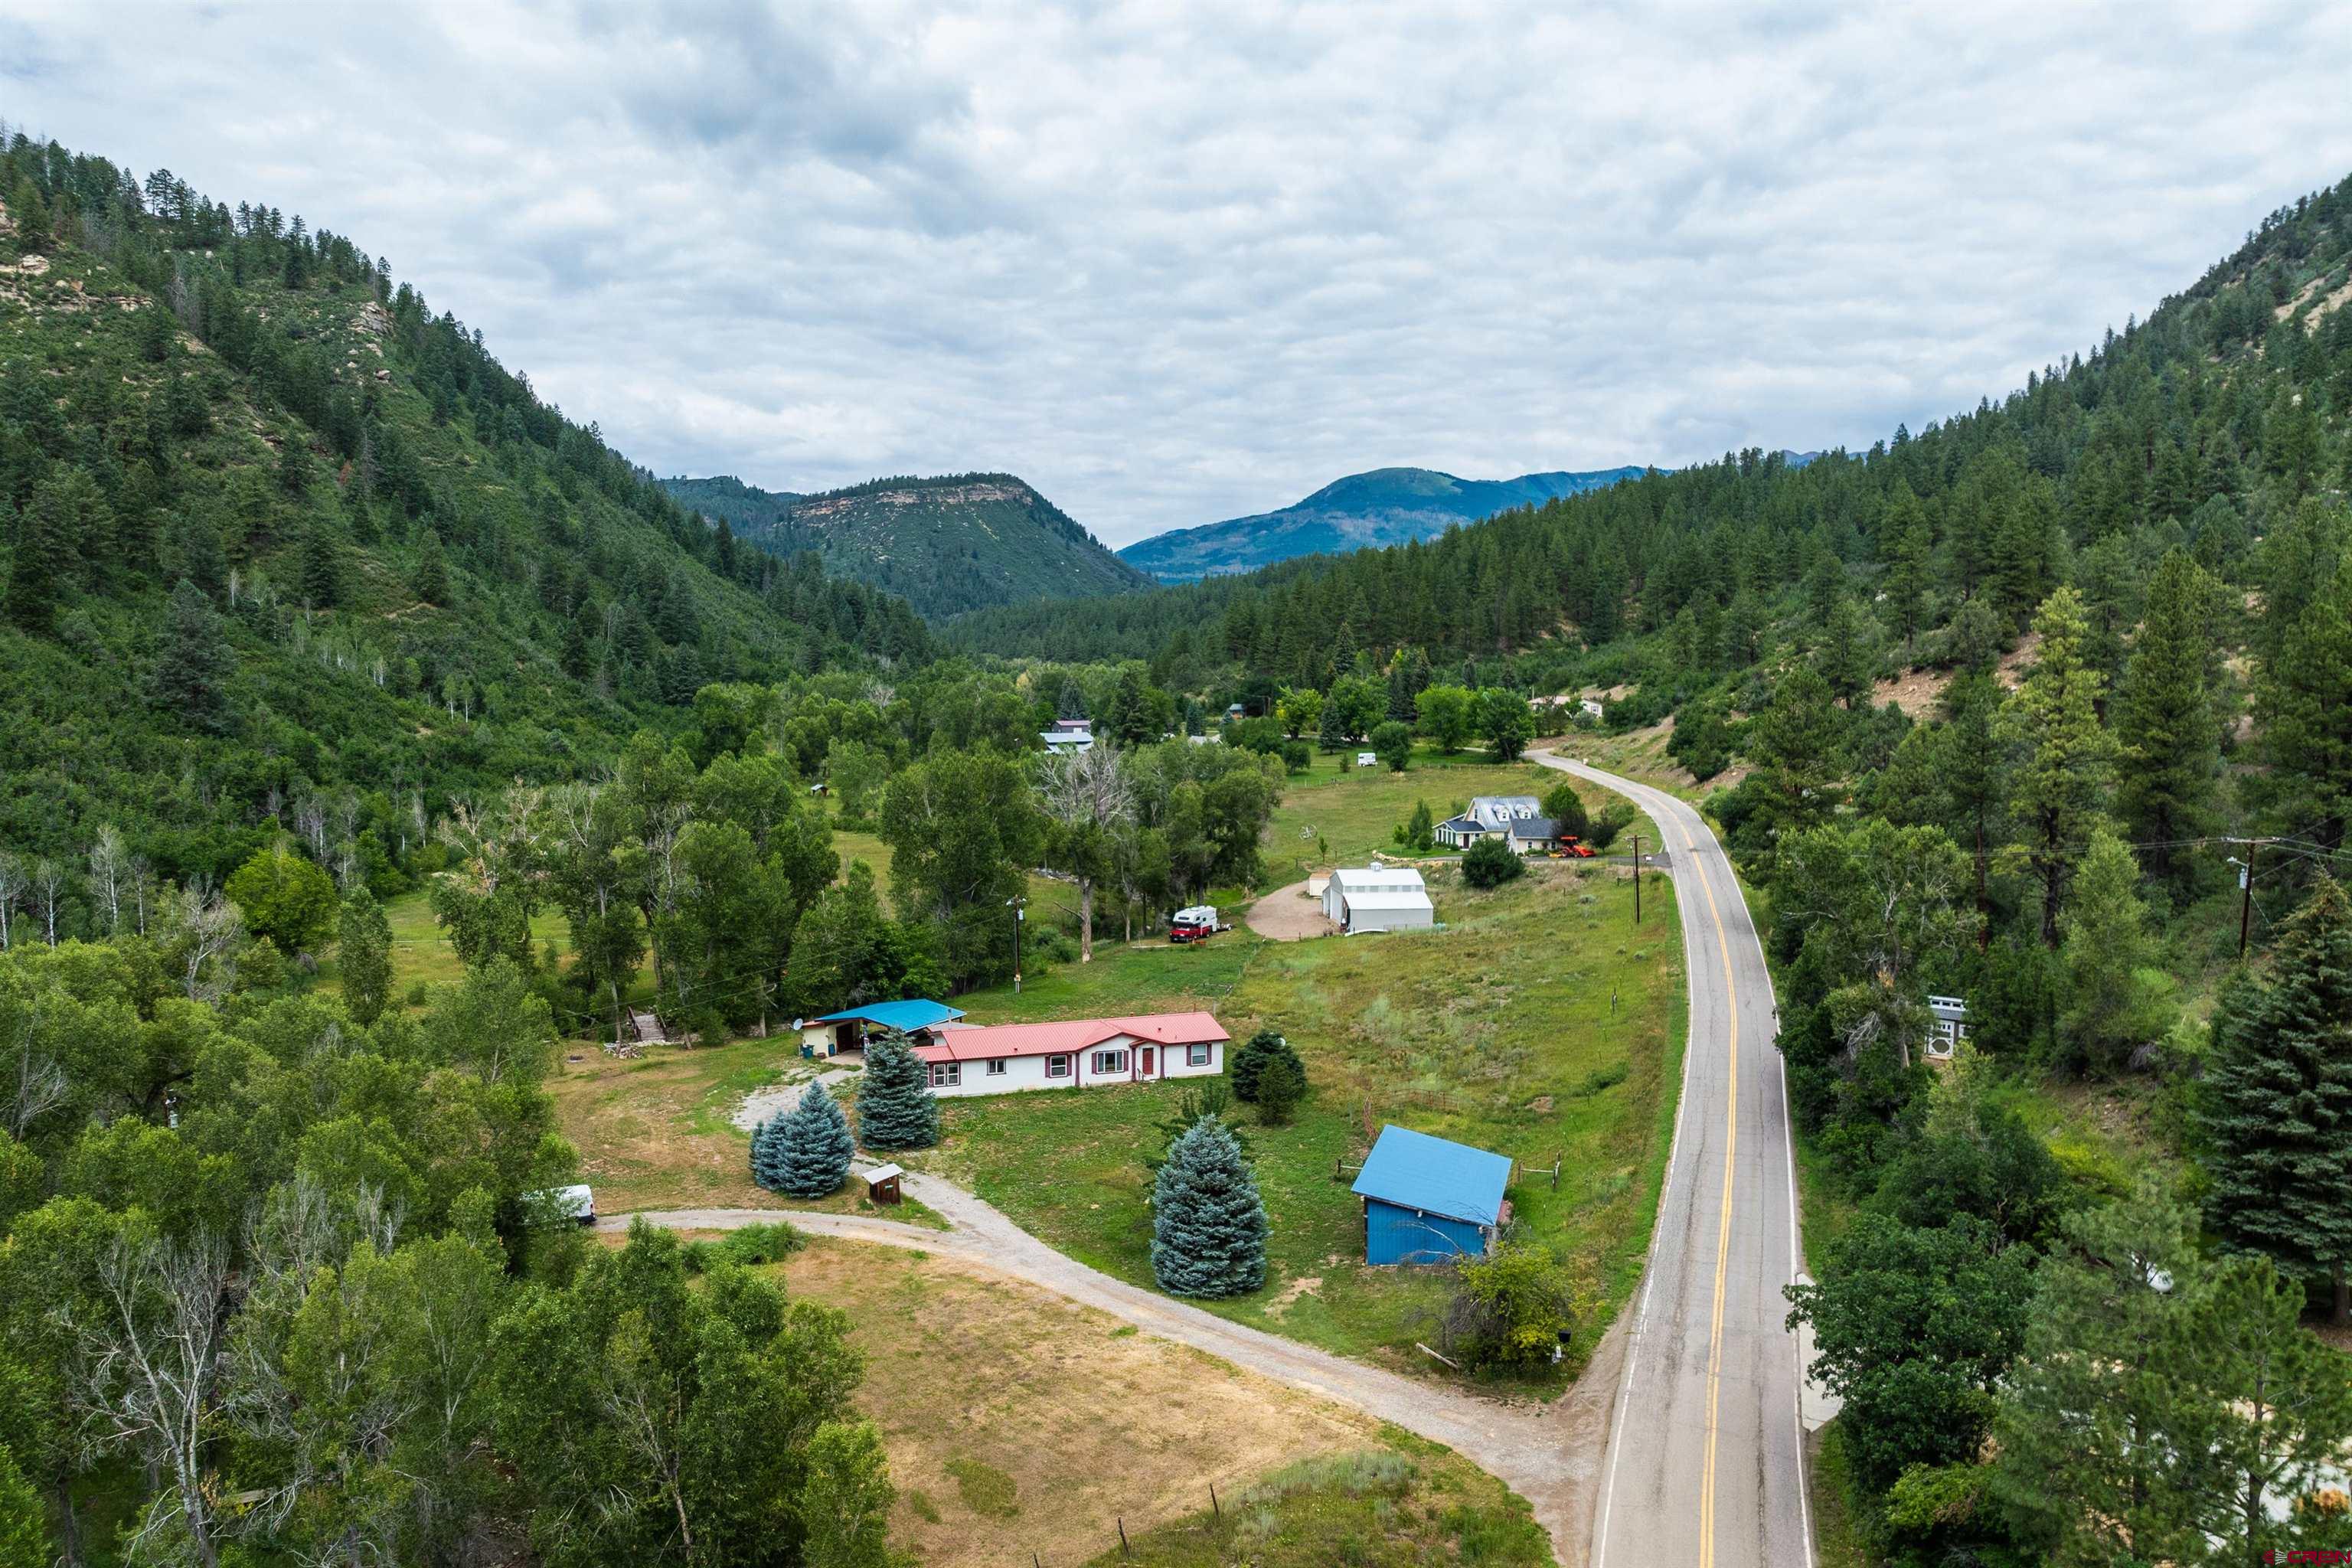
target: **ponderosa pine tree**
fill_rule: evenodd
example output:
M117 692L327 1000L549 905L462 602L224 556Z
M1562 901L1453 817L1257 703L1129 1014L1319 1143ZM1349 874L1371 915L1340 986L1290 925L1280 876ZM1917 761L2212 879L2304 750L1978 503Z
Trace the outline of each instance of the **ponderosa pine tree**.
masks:
M868 1150L891 1151L927 1148L938 1142L939 1108L929 1083L929 1066L915 1056L904 1032L888 1028L868 1042L865 1070L857 1084L858 1140Z
M2352 820L2352 558L2347 559L2332 582L2306 605L2285 630L2274 656L2261 660L2254 689L2254 710L2288 816L2313 824L2312 836L2331 851L2344 846L2347 820Z
M422 536L412 582L412 587L421 601L437 605L446 604L450 591L446 563L437 531L428 528Z
M1228 1073L1234 1097L1242 1101L1255 1103L1261 1077L1267 1064L1278 1057L1287 1056L1297 1060L1296 1053L1281 1034L1271 1028L1262 1028L1232 1057Z
M2185 1493L2167 1484L2158 1436L2179 1426L2179 1391L2160 1356L2181 1309L2180 1292L2195 1268L2196 1213L2173 1202L2149 1179L2121 1203L2079 1208L2061 1220L2062 1241L2036 1270L2021 1356L2011 1369L1995 1427L1999 1456L1992 1479L1996 1497L2017 1517L2029 1540L2050 1550L2048 1561L2084 1564L2176 1560L2168 1550L2189 1541Z
M2219 585L2183 552L2167 554L2148 587L2145 616L2116 692L2112 717L2125 763L2118 780L2117 810L2133 839L2147 846L2141 853L2151 877L2175 883L2194 866L2175 846L2202 834L2210 820L2219 770L2219 733L2207 685L2207 663L2212 652L2212 609Z
M303 602L314 609L333 608L341 599L341 570L334 541L325 524L315 521L303 532L300 548L300 587Z
M2287 921L2276 944L2269 978L2239 977L2224 992L2216 1013L2212 1050L2205 1070L2204 1118L2212 1148L2210 1222L2230 1245L2268 1256L2291 1273L2332 1277L2334 1321L2352 1321L2352 1163L2346 1152L2352 1145L2352 904L2339 884L2323 876L2309 901Z
M2057 947L2067 889L2102 815L2114 771L2115 742L2100 723L2097 705L2105 680L2083 658L2086 629L2081 600L2072 588L2060 588L2045 601L2033 626L2042 638L2036 665L2003 706L2001 729L2022 756L2010 782L2010 809L2021 832L2021 841L2006 847L2001 858L2028 873L2040 889L2042 938L2047 946Z
M20 175L8 199L9 213L16 225L17 248L27 254L46 254L55 247L48 204L28 176Z
M1261 1121L1267 1126L1286 1125L1307 1089L1299 1058L1287 1048L1269 1058L1256 1083L1256 1102Z
M808 1198L826 1196L839 1190L849 1171L855 1150L853 1136L839 1105L822 1081L810 1084L796 1108L772 1120L772 1131L767 1152L767 1176L761 1176L758 1163L761 1151L754 1143L755 1178L764 1186L789 1195Z
M1171 1295L1222 1299L1245 1293L1263 1286L1265 1271L1265 1243L1269 1226L1257 1188L1235 1141L1215 1115L1204 1117L1175 1142L1156 1178L1153 1195L1154 1232L1150 1251L1155 1279Z
M381 907L364 888L357 888L344 899L339 921L337 959L346 1008L361 1026L373 1025L384 1010L391 988L391 931Z
M2063 954L2071 998L2064 1018L2066 1036L2092 1070L2112 1074L2125 1068L2134 1048L2153 1042L2170 1025L2163 974L2155 966L2155 945L2147 929L2147 909L2137 894L2139 867L2129 847L2105 824L2096 826L2060 919Z

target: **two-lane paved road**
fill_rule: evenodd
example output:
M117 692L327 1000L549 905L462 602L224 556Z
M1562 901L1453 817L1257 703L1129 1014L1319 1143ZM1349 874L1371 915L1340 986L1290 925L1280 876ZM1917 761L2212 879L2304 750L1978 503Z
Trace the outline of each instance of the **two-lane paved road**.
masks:
M1798 1339L1784 1328L1788 1306L1782 1292L1800 1269L1793 1156L1770 982L1748 908L1727 857L1697 811L1672 795L1568 760L1544 754L1536 760L1628 796L1658 824L1675 876L1688 974L1690 1012L1684 1083L1672 1160L1623 1366L1593 1534L1592 1568L1665 1563L1717 1568L1808 1568L1813 1558L1798 1402L1802 1382Z

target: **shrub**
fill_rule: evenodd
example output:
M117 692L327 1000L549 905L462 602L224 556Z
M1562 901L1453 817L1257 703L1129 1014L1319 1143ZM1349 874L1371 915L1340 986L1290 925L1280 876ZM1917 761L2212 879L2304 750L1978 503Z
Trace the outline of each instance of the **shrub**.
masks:
M1625 829L1631 826L1638 816L1629 802L1612 801L1591 823L1584 839L1595 850L1606 850Z
M754 1223L713 1240L702 1240L688 1243L682 1254L689 1273L700 1274L720 1262L750 1266L774 1263L800 1250L806 1241L801 1233L788 1223Z
M1426 854L1436 847L1433 836L1434 818L1425 800L1416 803L1415 809L1407 822L1394 829L1392 837L1397 845L1411 853Z
M1306 772L1312 763L1312 747L1302 739L1285 742L1281 748L1281 757L1286 772L1295 773Z
M1486 837L1475 844L1463 858L1462 872L1465 881L1474 888L1492 889L1522 876L1525 868L1519 855L1501 837Z
M1475 1371L1498 1367L1528 1369L1549 1363L1573 1330L1585 1302L1557 1259L1544 1247L1527 1244L1504 1244L1484 1258L1465 1258L1456 1266L1454 1292L1439 1324L1441 1342L1448 1355Z

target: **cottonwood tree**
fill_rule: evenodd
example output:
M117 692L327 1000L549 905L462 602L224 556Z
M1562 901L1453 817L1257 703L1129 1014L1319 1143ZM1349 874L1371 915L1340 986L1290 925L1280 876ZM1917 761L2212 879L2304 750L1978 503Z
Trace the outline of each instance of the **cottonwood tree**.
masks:
M234 901L191 888L169 889L163 901L163 944L190 1001L214 1002L235 985L236 956L246 936L242 916Z
M30 886L29 870L23 859L12 852L0 849L0 952L9 950L13 942L11 915L26 897Z
M846 1498L848 1455L829 1453L819 1497L811 1497L813 1444L827 1424L854 1420L850 1401L862 1370L843 1314L804 1303L788 1306L774 1285L739 1268L721 1266L698 1289L690 1288L677 1240L639 1221L621 1252L592 1249L566 1288L531 1291L497 1323L487 1393L498 1449L511 1463L537 1548L551 1560L580 1564L658 1563L724 1568L803 1560L816 1510L835 1524L871 1507L871 1498Z
M1864 1214L1827 1251L1820 1282L1788 1286L1790 1330L1809 1323L1818 1350L1809 1373L1843 1400L1849 1449L1863 1484L1881 1492L1908 1466L1943 1464L1975 1457L1994 1415L1996 1393L2022 1338L2031 1279L2023 1248L1999 1249L1983 1226L1961 1216L1937 1229L1915 1229L1881 1215Z
M125 1227L99 1261L98 1285L105 1316L85 1326L86 1361L78 1396L93 1423L93 1439L102 1450L129 1454L162 1480L129 1536L132 1553L187 1552L205 1568L217 1568L217 1525L206 1447L215 1403L227 1313L223 1296L231 1273L229 1250L217 1237L200 1235L182 1242L162 1239L133 1226Z
M548 794L548 807L551 826L551 889L569 924L573 956L570 975L592 996L602 992L608 1003L617 1039L624 1005L624 990L644 955L646 939L637 902L636 867L632 866L625 805L613 789L583 783L560 786Z
M1104 742L1086 751L1047 755L1041 767L1040 801L1054 825L1047 847L1056 867L1073 876L1079 892L1080 963L1091 963L1095 898L1098 881L1113 871L1118 835L1134 824L1137 795L1119 752Z
M121 931L122 921L122 905L131 874L131 858L121 834L111 823L102 824L89 853L87 885L110 933Z
M62 863L47 856L33 860L28 878L30 906L39 919L46 944L54 948L59 941L58 926L69 874Z
M388 1002L392 978L390 926L381 908L363 887L353 890L343 901L338 929L337 955L345 1005L356 1022L363 1026L374 1024Z

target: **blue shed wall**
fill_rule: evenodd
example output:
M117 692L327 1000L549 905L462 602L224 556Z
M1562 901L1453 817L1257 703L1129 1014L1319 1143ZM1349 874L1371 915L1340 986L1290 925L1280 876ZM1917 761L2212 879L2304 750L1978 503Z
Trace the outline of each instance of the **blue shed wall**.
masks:
M1366 1261L1372 1266L1443 1263L1459 1255L1483 1256L1488 1247L1484 1227L1473 1223L1414 1211L1377 1199L1366 1199Z

